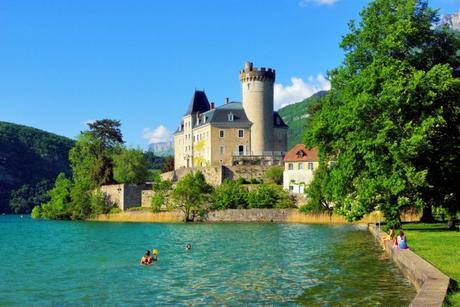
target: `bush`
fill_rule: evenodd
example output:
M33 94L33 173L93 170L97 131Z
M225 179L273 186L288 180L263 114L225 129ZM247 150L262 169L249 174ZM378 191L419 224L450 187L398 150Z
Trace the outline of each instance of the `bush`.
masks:
M107 214L113 207L113 205L109 203L109 202L105 194L100 191L94 191L91 195L90 197L91 211L93 215L103 214Z
M113 169L113 175L115 180L120 183L124 183L141 184L145 182L149 176L148 163L142 150L138 149L122 149L120 154L114 156L113 160L115 165Z
M167 180L163 181L160 177L156 177L153 182L152 187L154 194L152 197L151 202L152 211L155 212L160 212L162 207L168 205L168 199L172 186L172 182Z
M42 206L38 205L36 206L32 209L31 216L33 218L40 218L41 216L41 207Z
M239 180L237 181L226 180L223 184L216 188L212 194L212 210L236 209L240 209L247 208L248 204L248 190L242 186Z
M268 180L269 182L274 183L279 185L283 183L283 168L280 166L272 166L266 171L265 176Z
M110 209L109 214L113 214L122 213L123 211L118 207L112 207L114 208Z
M248 199L248 208L290 208L294 206L293 202L289 196L289 194L280 187L273 185L263 184L257 189L249 192Z

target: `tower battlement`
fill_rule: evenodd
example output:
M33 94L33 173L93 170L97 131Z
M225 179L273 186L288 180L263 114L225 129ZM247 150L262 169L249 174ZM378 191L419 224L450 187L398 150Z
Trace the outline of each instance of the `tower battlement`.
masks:
M276 74L275 69L262 67L260 68L253 67L253 63L251 62L246 62L245 65L244 69L240 71L240 81L242 82L255 81L269 81L274 82L275 80Z

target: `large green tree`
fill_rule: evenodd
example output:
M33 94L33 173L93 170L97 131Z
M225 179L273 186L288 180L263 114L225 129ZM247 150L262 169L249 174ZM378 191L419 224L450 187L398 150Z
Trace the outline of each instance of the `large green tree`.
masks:
M120 183L124 183L137 184L145 183L149 175L148 168L148 163L146 159L143 151L139 149L122 149L119 154L114 156L114 167L113 171L115 180Z
M349 22L350 32L344 36L341 46L345 52L344 64L330 73L332 90L315 112L306 137L307 145L320 147L321 161L335 160L334 166L328 171L327 190L332 197L337 210L351 220L357 219L377 208L381 209L390 222L398 223L400 209L407 206L429 207L433 205L446 206L453 216L458 208L458 193L455 182L460 170L459 151L460 138L459 111L460 83L455 70L459 65L460 60L456 53L459 43L455 36L445 28L432 27L437 20L436 12L429 8L424 0L377 0L370 3L361 13L361 22Z
M201 172L197 172L188 174L178 181L174 189L171 194L172 200L172 207L180 210L184 213L185 221L192 221L201 213L205 212L204 206L209 199L209 194L212 190L211 186L207 184L203 175Z

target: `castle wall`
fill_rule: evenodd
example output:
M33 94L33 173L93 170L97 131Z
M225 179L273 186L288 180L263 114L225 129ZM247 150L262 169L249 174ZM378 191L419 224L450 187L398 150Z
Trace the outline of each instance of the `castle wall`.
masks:
M174 135L174 165L175 169L181 168L186 166L186 161L184 158L185 153L184 150L184 134L183 132Z
M211 164L211 126L208 124L203 126L193 129L192 137L193 145L193 167L203 167L207 166Z
M244 153L248 153L250 149L250 130L242 128L227 128L211 127L211 165L219 165L223 164L228 165L232 163L233 154L237 154L239 145L244 146ZM243 130L243 136L241 139L239 136L239 130ZM220 136L220 132L222 129L224 132L224 136L222 139ZM223 154L221 151L221 146L223 146Z

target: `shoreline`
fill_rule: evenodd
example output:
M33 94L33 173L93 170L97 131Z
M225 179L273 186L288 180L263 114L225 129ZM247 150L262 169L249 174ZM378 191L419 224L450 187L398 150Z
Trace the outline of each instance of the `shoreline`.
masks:
M352 222L347 222L344 217L334 214L330 215L326 213L311 214L306 214L299 211L299 209L228 209L208 212L203 220L198 220L195 222L214 223L236 223L240 222L245 223L283 223L306 224L334 224L338 225L351 224L367 224L376 222L375 218L369 215L358 221ZM88 221L109 222L128 222L151 223L184 223L183 213L179 211L168 211L156 213L149 211L126 211L121 213L109 214L101 214L94 218L88 219Z

